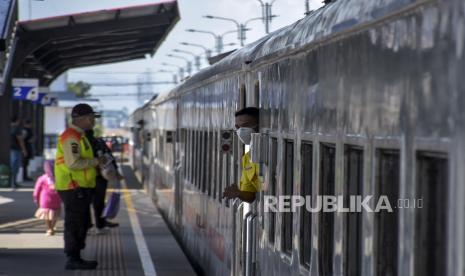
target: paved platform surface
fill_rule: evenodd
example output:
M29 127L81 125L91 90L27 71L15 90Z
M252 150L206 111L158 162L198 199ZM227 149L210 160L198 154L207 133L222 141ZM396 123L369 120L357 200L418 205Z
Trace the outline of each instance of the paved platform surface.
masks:
M23 183L23 188L14 190L10 189L0 189L0 276L11 275L132 275L182 276L196 275L190 264L166 225L163 219L147 195L139 188L143 187L138 183L129 166L122 166L127 182L122 192L121 209L116 220L120 223L120 227L112 229L103 235L97 235L93 229L89 232L86 248L83 253L84 258L99 260L99 268L94 271L64 271L65 257L63 250L63 223L61 219L57 226L57 235L45 237L45 222L33 218L36 207L32 200L32 183Z

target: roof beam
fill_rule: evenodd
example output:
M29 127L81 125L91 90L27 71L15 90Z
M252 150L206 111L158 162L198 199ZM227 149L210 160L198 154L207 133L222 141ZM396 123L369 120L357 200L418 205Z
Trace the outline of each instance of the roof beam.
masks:
M98 42L98 47L95 45L84 47L78 46L74 48L70 48L62 50L62 47L55 48L51 51L47 51L44 55L38 56L34 55L36 58L38 60L46 65L52 59L57 58L66 58L84 56L91 54L107 53L116 51L120 50L124 50L133 48L140 47L151 49L154 43L153 41L148 41L140 42L133 41L129 42L123 43L120 42L112 44L109 42L103 45Z
M20 29L19 34L21 38L27 41L31 39L42 40L47 37L53 37L53 39L57 40L69 37L73 37L85 34L108 32L110 30L114 31L129 30L134 29L136 25L137 28L146 27L154 27L168 25L172 24L172 19L174 15L167 12L163 14L155 16L154 15L148 16L124 19L121 18L116 21L111 20L111 21L81 24L77 24L74 26L66 26L54 28L53 30L39 30L31 31Z
M75 58L85 57L91 55L97 58L104 55L95 55L98 54L108 54L116 52L121 52L127 50L140 50L145 49L146 51L152 47L154 43L146 42L139 42L141 43L136 43L118 46L101 49L97 48L81 49L78 51L61 51L57 52L58 57L62 59Z
M159 36L164 33L162 28L158 28L154 32L153 30L149 31L142 31L137 33L139 34L135 34L129 35L124 33L111 35L107 34L94 34L93 36L85 38L80 37L75 39L70 40L66 39L59 40L55 40L50 43L51 45L62 48L72 46L76 47L76 44L83 45L87 44L92 45L96 43L107 42L111 42L115 43L122 40L135 39L142 39ZM117 41L115 40L119 37L122 38Z
M54 61L54 62L49 64L45 68L52 72L56 70L60 67L66 65L79 63L89 61L94 61L102 63L104 63L104 60L122 57L127 56L132 56L131 54L141 55L144 56L147 52L146 48L138 51L130 51L132 50L121 52L117 52L105 55L95 56L88 56L75 59L67 60L68 61L59 59Z

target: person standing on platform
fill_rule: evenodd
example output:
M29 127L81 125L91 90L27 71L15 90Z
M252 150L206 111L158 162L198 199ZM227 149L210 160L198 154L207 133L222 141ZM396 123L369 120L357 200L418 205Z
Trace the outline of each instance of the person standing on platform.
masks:
M95 118L101 116L93 111L92 107L86 104L79 104L74 106L71 113L72 123L59 137L55 162L55 187L59 194L64 204L65 210L64 233L64 249L68 259L64 268L68 270L85 269L95 269L98 265L97 261L86 261L81 258L80 251L85 248L85 241L90 222L90 206L95 188L96 168L100 164L105 164L105 158L96 158L90 143L85 135L85 131L91 129L95 126Z
M251 161L250 152L246 152L242 158L242 173L239 187L235 184L226 187L223 193L223 197L230 199L238 198L245 202L252 203L256 197L256 193L260 191L259 169L259 165ZM235 113L235 122L236 132L240 141L245 145L249 145L251 140L251 134L258 132L259 120L259 109L255 107L247 107L240 110Z
M10 161L11 175L10 173L11 188L15 188L20 187L16 182L16 178L20 167L22 163L22 159L28 155L28 153L24 142L24 138L23 133L21 127L21 119L18 117L13 117L11 121L10 134Z
M33 128L32 122L30 119L26 119L23 125L24 141L27 152L27 155L23 157L22 165L23 167L23 180L26 181L32 181L32 180L28 175L28 167L30 159L32 159L34 155L33 145L34 141L34 136L32 126Z
M60 215L61 207L61 200L58 194L55 189L55 180L53 171L54 169L54 160L46 160L44 163L44 174L37 179L34 190L33 195L34 201L39 207L35 214L35 218L41 219L45 221L47 227L46 236L53 236L55 233L55 225Z
M94 212L94 216L96 221L97 234L101 234L105 233L103 228L107 227L112 228L120 225L117 223L111 222L107 220L102 215L105 205L105 199L106 193L108 186L108 181L103 175L101 170L97 169L96 185L94 198L92 204ZM113 156L110 149L102 138L94 136L94 132L92 129L86 131L86 136L90 142L94 153L109 154L112 159L112 166L114 166L116 172L118 172L118 167L114 157ZM118 173L117 173L116 177L120 180L124 178Z

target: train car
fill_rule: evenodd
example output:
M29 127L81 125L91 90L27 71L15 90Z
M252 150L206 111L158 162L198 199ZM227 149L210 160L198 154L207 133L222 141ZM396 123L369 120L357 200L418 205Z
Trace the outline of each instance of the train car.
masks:
M465 37L465 3L461 0L340 0L329 4L288 27L279 30L233 53L216 64L197 73L169 92L156 98L133 114L136 140L135 168L143 178L143 182L190 258L205 275L464 275L465 115L465 86L462 79L465 67L464 53ZM258 158L263 187L254 204L224 200L221 196L224 187L239 180L241 156L246 149L234 135L234 112L246 106L260 107L260 132L250 150ZM264 212L264 200L267 195L285 195L386 196L394 206L393 212L310 212L302 207L291 213Z

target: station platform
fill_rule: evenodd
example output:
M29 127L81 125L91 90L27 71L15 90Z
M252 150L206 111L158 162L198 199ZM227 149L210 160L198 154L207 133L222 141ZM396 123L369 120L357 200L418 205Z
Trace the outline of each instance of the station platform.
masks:
M0 276L11 275L153 275L161 276L182 275L197 275L151 200L144 192L134 176L131 167L122 165L122 169L125 179L122 191L120 210L118 216L114 221L119 222L120 226L109 230L104 234L97 234L95 228L91 229L87 238L87 245L82 258L98 260L99 265L96 271L64 271L65 259L63 248L63 219L57 223L57 232L55 236L45 236L45 222L34 218L36 207L32 199L33 183L23 183L23 187L15 190L6 188L0 189Z

